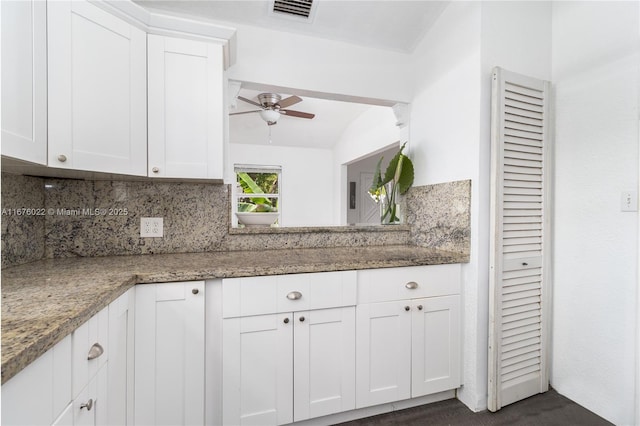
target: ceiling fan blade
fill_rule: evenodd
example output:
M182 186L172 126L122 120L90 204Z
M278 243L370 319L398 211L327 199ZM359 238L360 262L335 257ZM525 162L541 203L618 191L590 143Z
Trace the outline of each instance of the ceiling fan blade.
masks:
M245 102L261 108L263 107L262 105L252 100L245 98L241 96L238 96L237 98Z
M247 114L250 113L260 112L263 110L254 110L250 111L247 111L231 113L229 114L230 116L233 115Z
M278 111L282 114L293 117L303 118L307 119L311 119L315 117L315 114L308 113L292 110L282 110Z
M299 97L294 95L280 101L278 104L281 108L286 108L302 101L303 100Z

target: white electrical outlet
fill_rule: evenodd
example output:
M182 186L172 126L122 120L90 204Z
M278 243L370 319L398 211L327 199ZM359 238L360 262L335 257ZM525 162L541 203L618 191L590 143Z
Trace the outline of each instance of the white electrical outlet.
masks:
M142 217L141 220L140 233L140 237L163 237L163 217L155 218L148 218Z

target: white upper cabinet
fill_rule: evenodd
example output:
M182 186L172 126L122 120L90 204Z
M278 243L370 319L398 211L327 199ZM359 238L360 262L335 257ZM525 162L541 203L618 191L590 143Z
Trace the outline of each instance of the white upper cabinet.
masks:
M154 177L182 178L223 179L223 46L204 42L153 35L148 35L148 127L149 131L148 148L148 174Z
M4 1L0 4L2 19L1 17L2 95L2 114L1 118L2 138L2 155L40 164L46 164L47 158L47 72L46 5L45 1Z
M85 1L48 2L48 61L49 93L48 166L80 170L136 175L146 175L146 37L145 32Z

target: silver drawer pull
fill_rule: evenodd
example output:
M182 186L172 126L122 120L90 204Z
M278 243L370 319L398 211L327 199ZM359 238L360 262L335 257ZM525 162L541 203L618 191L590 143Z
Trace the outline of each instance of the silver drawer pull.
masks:
M104 352L104 351L103 347L98 343L94 343L96 344L93 344L88 353L88 357L87 358L88 360L92 360L97 358L101 356Z
M300 292L296 291L291 291L293 292L288 293L286 297L290 300L297 300L302 298L302 294Z
M90 399L88 401L80 406L80 409L86 408L88 410L86 411L91 411L91 410L93 406L93 401L94 400Z
M407 283L406 282L405 287L408 289L416 289L418 288L418 284L415 282L412 281Z

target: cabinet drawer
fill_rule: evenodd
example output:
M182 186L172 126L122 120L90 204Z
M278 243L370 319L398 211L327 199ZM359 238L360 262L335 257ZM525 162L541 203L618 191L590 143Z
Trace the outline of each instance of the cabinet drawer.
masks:
M73 380L72 393L74 398L78 395L81 390L86 387L90 380L106 362L108 358L108 330L109 316L107 307L102 310L92 317L75 331L72 336L72 356ZM103 350L100 355L100 348Z
M407 267L364 270L358 271L358 304L389 301L456 294L460 294L460 282L461 266L457 264L449 264L445 265L435 265Z
M340 272L329 272L223 279L222 285L223 299L223 314L224 318L318 309L347 306L353 306L356 302L356 271L342 271Z

